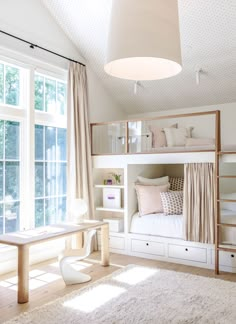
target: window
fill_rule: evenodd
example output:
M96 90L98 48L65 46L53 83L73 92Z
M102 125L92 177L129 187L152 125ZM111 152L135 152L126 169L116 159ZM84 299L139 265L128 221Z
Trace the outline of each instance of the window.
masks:
M16 122L0 120L0 233L6 233L15 231L19 229L19 209L20 205L19 194L20 169L19 150L19 132L20 126L19 122Z
M57 221L61 221L65 219L66 205L66 130L61 128L49 127L39 125L35 125L35 204L35 226L47 225L51 223L56 223Z
M26 67L8 62L0 61L0 233L9 233L20 229L36 227L58 222L65 220L66 210L66 90L65 74L59 71L57 76L52 76L56 72L34 73L35 67ZM29 102L34 102L33 107L29 106Z
M66 83L44 76L36 73L35 78L35 108L36 110L64 115L65 114L66 98Z
M19 106L20 102L20 69L14 66L7 65L2 63L0 63L0 103L6 104L9 105Z

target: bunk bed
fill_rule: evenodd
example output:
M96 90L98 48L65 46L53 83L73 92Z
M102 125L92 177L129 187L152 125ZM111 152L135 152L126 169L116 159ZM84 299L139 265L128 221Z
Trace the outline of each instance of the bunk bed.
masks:
M236 174L220 175L220 162L223 156L226 162L228 158L232 162L236 161L236 152L232 145L221 151L221 138L220 111L209 111L204 112L164 116L140 120L136 119L124 121L91 124L92 151L93 159L95 188L102 182L106 173L104 170L119 170L123 176L123 182L121 186L123 193L123 205L120 211L112 210L108 217L116 218L121 210L124 216L124 231L120 233L110 233L112 251L149 258L181 263L208 268L215 268L215 273L219 273L220 263L222 270L231 271L236 271L236 251L233 247L236 243L236 236L234 230L236 226L236 208L228 209L227 204L231 203L236 205L236 196L234 197L220 195L220 179L231 179L236 178ZM150 179L159 176L168 175L167 165L171 166L171 174L176 165L194 164L195 163L210 163L214 165L214 181L213 185L214 209L214 225L209 226L214 233L214 242L202 242L186 239L183 229L184 218L182 213L167 215L160 213L149 213L142 217L137 207L138 203L135 187L138 176L144 172ZM202 122L206 133L198 132L195 119L210 117L207 121ZM163 137L157 145L156 138L161 131L166 137L166 143L163 144ZM98 213L99 218L106 218L106 209L103 208L103 214ZM101 200L101 195L95 189L95 196L100 196L96 201ZM188 124L181 124L182 119L186 119ZM177 133L180 137L174 137ZM114 246L112 246L112 240L114 240Z

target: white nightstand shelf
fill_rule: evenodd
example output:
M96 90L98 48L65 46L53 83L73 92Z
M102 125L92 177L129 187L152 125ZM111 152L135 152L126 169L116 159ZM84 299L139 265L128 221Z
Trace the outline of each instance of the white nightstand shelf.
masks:
M95 188L118 188L123 189L124 187L124 185L95 185Z
M124 208L108 208L100 207L96 207L96 210L99 211L104 211L115 212L124 213Z

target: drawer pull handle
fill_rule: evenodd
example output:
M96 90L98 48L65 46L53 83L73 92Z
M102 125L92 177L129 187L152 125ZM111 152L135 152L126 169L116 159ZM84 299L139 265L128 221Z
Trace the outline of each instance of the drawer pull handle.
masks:
M231 257L234 258L234 254L231 254Z
M149 246L149 243L146 243L146 246Z
M185 248L185 251L188 251L188 248Z

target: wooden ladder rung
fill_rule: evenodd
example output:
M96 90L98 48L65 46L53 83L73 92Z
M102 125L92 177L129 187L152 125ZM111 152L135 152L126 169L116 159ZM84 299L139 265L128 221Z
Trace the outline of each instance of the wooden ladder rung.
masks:
M236 204L236 199L217 199L217 202L235 202Z
M231 154L236 154L236 152L234 151L221 151L217 153L218 155Z
M217 176L217 178L233 178L231 179L236 178L236 175L226 175L228 176L224 175L226 176Z
M220 227L222 226L223 227L236 227L236 224L224 223L218 223L217 226L221 226Z
M224 247L217 247L218 252L219 251L222 251L236 253L236 245L234 248Z

